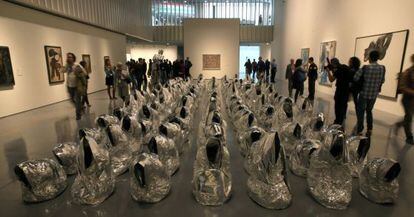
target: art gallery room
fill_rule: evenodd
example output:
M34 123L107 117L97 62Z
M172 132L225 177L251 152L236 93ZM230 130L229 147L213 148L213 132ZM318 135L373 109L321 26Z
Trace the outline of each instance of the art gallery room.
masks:
M414 150L413 127L414 103L414 0L41 0L2 0L0 4L0 212L3 217L70 216L179 216L232 217L249 216L397 217L414 216Z

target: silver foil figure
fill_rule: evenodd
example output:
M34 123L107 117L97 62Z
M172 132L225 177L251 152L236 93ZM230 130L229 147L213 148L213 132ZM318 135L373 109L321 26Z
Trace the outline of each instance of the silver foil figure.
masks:
M54 147L52 151L57 160L63 167L67 175L72 175L77 173L77 166L76 162L77 160L77 156L79 152L79 146L77 143L73 142L67 142L69 143L64 143L58 144Z
M282 127L280 136L282 141L282 145L284 146L284 150L286 151L287 156L290 156L291 154L295 149L296 144L302 139L303 139L303 132L302 128L303 128L299 123L295 123L294 122L286 124Z
M22 193L22 197L23 201L28 202L40 202L52 199L56 197L62 193L66 189L67 185L67 177L65 172L62 166L55 161L51 159L41 159L37 160L31 160L23 162L14 167L14 171L19 180L21 184Z
M326 121L323 113L320 113L316 115L316 116L305 121L304 128L304 137L307 139L311 139L318 140L322 141L323 138L322 137L323 130L325 129L325 123Z
M150 153L156 154L158 155L160 160L166 168L169 175L172 176L178 169L180 165L179 153L175 145L173 140L163 135L158 135L156 136L151 138L147 145L147 147Z
M288 161L290 170L291 170L293 174L298 175L296 176L306 177L310 165L310 161L312 154L316 151L321 148L322 145L319 140L318 140L304 139L306 140L299 141L295 148L295 149L291 154Z
M231 196L232 188L232 181L230 171L230 157L227 148L221 143L219 139L213 137L208 139L207 144L198 149L193 171L193 194L197 202L203 205L216 206L224 204Z
M177 149L180 154L183 153L184 149L184 134L181 129L180 125L176 123L167 122L162 124L161 124L159 128L160 133L169 138L173 140L175 145Z
M119 124L119 120L116 116L110 115L106 115L106 114L98 117L95 121L96 125L100 128L105 128L112 124Z
M238 136L239 144L240 151L242 155L242 156L246 156L250 152L250 148L254 145L253 144L260 142L261 139L264 138L265 134L266 134L265 130L259 127L255 126L253 126L248 130L240 134L239 138Z
M397 200L398 196L399 188L399 184L397 178L401 170L400 164L394 160L385 158L375 158L367 163L360 174L359 181L359 190L361 194L369 200L375 203L384 204L388 204L393 203Z
M253 168L250 176L247 182L248 192L249 197L257 203L262 206L269 209L285 209L291 204L292 196L287 179L287 173L284 150L280 143L278 133L272 133L267 135L259 150L253 160Z
M341 132L335 132L331 139L325 140L330 143L323 144L322 148L313 153L311 158L307 176L307 181L310 192L314 199L327 208L336 209L346 209L350 202L352 197L352 176L350 168L346 161L345 135Z
M131 160L133 151L139 149L139 147L133 149L132 146L139 146L136 141L132 140L128 140L127 136L122 130L121 126L116 124L108 126L107 130L107 135L111 146L109 149L113 171L116 176L120 175L127 171Z
M287 124L293 122L294 118L294 116L297 112L297 109L293 101L294 100L290 98L286 98L281 101L279 106L277 109L276 113L276 117L274 126L275 130L279 130L280 129Z
M362 170L362 168L366 165L367 161L367 155L370 148L370 138L360 136L356 136L348 139L347 140L347 160L351 169L352 175L353 177L357 178Z
M171 185L170 176L166 168L159 159L158 155L149 153L143 153L135 157L135 158L132 162L129 170L130 172L130 192L133 199L139 202L154 203L158 202L165 198L170 191Z
M121 124L122 130L124 131L128 138L127 138L130 144L130 146L133 152L140 152L142 148L142 144L148 141L149 133L147 132L148 130L146 126L143 122L138 122L135 116L126 116L122 119Z
M94 139L86 136L87 137L82 138L80 144L80 149L78 157L78 168L79 172L72 186L71 191L72 196L75 202L82 204L95 205L102 203L107 198L111 195L115 187L115 177L112 168L111 161L108 150L98 145Z

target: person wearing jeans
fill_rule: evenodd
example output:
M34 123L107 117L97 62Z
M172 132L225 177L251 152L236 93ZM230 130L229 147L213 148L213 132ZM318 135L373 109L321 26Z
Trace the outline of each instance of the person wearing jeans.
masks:
M399 85L399 89L403 95L402 102L403 108L404 106L405 115L403 120L397 123L396 124L396 133L398 133L399 128L404 127L404 129L406 136L406 143L412 145L414 145L414 140L412 130L412 123L414 112L414 66L413 65L402 74L401 76ZM414 60L414 55L412 55L411 58L412 63L414 64Z
M364 129L365 112L366 114L367 128L367 132L366 134L368 137L372 135L373 125L373 116L372 111L374 107L377 98L381 90L382 85L385 81L385 74L386 70L383 65L378 64L378 62L380 55L378 51L374 50L369 53L369 64L362 67L362 69L357 72L354 77L354 81L357 82L362 78L362 89L360 93L358 98L357 109L357 134L361 135Z

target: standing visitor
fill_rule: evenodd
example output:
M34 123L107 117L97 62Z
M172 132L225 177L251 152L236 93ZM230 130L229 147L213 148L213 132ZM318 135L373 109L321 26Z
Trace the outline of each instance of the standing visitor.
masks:
M185 61L185 78L186 80L191 77L190 72L191 66L192 68L192 63L189 58L188 56Z
M355 74L354 81L362 81L362 90L359 95L358 100L357 107L358 105L357 114L357 134L361 135L364 129L364 124L365 114L366 112L367 130L366 134L368 137L372 135L373 125L373 116L372 111L374 107L376 100L378 96L381 91L382 85L385 81L385 73L386 71L385 66L378 64L379 57L380 55L378 51L371 51L369 55L369 64L362 67L362 69Z
M244 66L245 66L246 74L246 79L249 80L251 79L252 68L252 64L250 60L251 59L248 59Z
M264 80L265 74L265 67L266 69L265 63L262 58L263 57L259 57L259 60L257 66L258 64L257 69L258 67L258 72L257 76L260 83L261 81L261 84Z
M414 111L414 53L411 57L411 59L413 66L412 66L404 72L402 74L400 77L399 86L399 91L403 94L402 103L405 113L404 119L396 124L396 133L398 133L399 128L404 127L406 138L406 143L414 146L414 142L412 130L412 122Z
M265 65L265 82L267 83L269 82L270 72L270 66L271 68L270 64L271 65L269 60L267 59L266 58Z
M146 73L147 75L148 66L145 59L142 59L143 63L143 69L142 73L143 79L143 91L146 91L147 89L148 81L147 77Z
M328 67L328 77L331 83L336 80L336 89L334 97L335 105L335 119L334 124L337 124L343 126L346 118L348 103L350 92L350 87L353 78L348 66L341 64L337 58L333 58L330 65Z
M360 61L357 57L351 57L349 61L349 65L350 73L352 77L352 79L355 75L360 69L361 62ZM355 110L356 112L358 105L358 97L360 90L361 92L361 87L358 87L360 83L352 81L351 88L350 90L352 94L353 102L354 102Z
M88 107L92 107L91 106L88 99L88 82L90 77L89 76L89 72L86 71L86 70L88 66L86 61L81 61L80 64L82 67L84 71L84 73L86 76L86 80L85 91L83 97L82 106L86 104Z
M131 79L129 74L127 70L125 68L122 63L118 63L116 67L116 71L117 83L119 95L124 102L129 99L129 84L131 83Z
M110 59L105 59L105 64L104 62L105 68L104 66L105 78L105 83L107 87L107 92L110 99L116 99L115 95L114 78L115 74L113 69L111 63ZM112 96L111 93L111 91L112 92ZM111 90L112 87L112 91Z
M315 84L318 77L318 68L316 64L314 63L314 59L315 58L311 57L309 59L308 79L308 93L309 91L308 99L312 101L312 102L314 101L315 93Z
M256 73L258 69L258 65L255 59L253 59L252 66L253 73L252 74L252 79L253 83L254 83L256 75Z
M184 60L180 60L179 66L180 68L179 72L180 78L181 76L184 80L185 76L185 65Z
M173 63L173 78L175 78L179 77L180 66L179 61L177 58Z
M67 73L67 86L69 94L70 94L71 100L74 103L76 111L76 120L80 120L81 118L82 106L82 98L84 94L86 91L86 74L85 74L83 69L80 65L76 63L76 56L72 53L67 53L66 65L63 69L63 73Z
M294 72L295 72L295 61L296 60L292 59L290 60L290 64L287 66L285 76L286 80L288 80L288 85L289 97L292 97L293 83L292 77Z
M275 83L275 81L277 70L277 66L276 61L277 60L273 59L271 65L271 72L270 81L271 83Z
M300 95L301 91L302 93L304 88L304 83L306 79L306 73L302 67L303 60L301 59L297 59L295 63L295 70L292 76L293 85L291 86L296 90L295 93L294 101L296 104L299 95Z

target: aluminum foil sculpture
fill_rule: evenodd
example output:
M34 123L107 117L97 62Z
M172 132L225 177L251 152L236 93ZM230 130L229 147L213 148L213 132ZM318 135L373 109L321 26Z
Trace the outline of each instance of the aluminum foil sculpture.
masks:
M130 190L132 198L138 202L155 203L160 201L166 197L170 191L171 185L170 176L166 168L159 159L158 155L149 153L142 153L136 157L131 164L129 171L130 171Z
M107 135L111 145L109 149L113 171L116 176L120 175L127 171L131 160L133 151L139 149L138 145L135 140L130 141L127 136L122 130L121 126L116 124L108 126L107 130ZM134 145L136 147L133 150Z
M207 144L198 149L194 165L193 180L192 182L193 186L193 194L197 202L203 205L216 206L224 204L231 196L232 182L230 171L229 153L226 147L222 145L219 139L213 137L208 139Z
M285 209L291 204L292 196L287 179L287 173L284 150L280 143L278 133L273 133L267 135L253 159L253 169L247 183L249 197L262 206L269 209Z
M177 149L180 154L183 153L184 149L184 134L179 124L171 122L167 122L165 123L160 125L159 129L160 133L173 140L175 145Z
M254 144L258 143L261 139L263 139L266 133L265 130L259 127L255 126L253 126L253 127L246 131L242 133L241 134L238 139L239 141L240 153L241 151L242 156L246 156L250 151L250 149L253 145Z
M96 124L99 128L105 128L110 125L113 124L119 124L119 120L116 116L110 115L101 115L95 120Z
M310 166L308 170L307 181L310 192L314 199L327 208L336 209L346 209L351 200L352 195L352 176L350 168L346 162L345 137L343 133L338 131L328 138L323 146L313 154L310 160Z
M115 177L112 169L110 156L108 151L97 144L95 140L89 137L85 137L81 139L80 146L80 152L78 156L78 164L79 172L72 186L71 191L72 196L75 202L82 204L95 205L102 203L105 199L111 195L115 187Z
M290 155L295 149L296 144L302 139L303 139L303 132L302 128L304 128L298 123L297 123L291 122L293 123L289 123L282 127L281 134L282 143L286 152L287 156L291 156Z
M376 203L383 204L387 204L394 203L398 196L399 188L399 184L397 178L401 170L401 167L399 163L391 159L383 158L374 158L366 164L361 173L359 179L359 190L361 194L369 200Z
M303 133L305 138L309 139L320 140L321 142L322 138L322 135L323 131L325 128L325 118L323 113L320 113L316 115L316 116L305 121Z
M65 172L62 166L55 161L51 159L40 159L38 160L31 160L23 162L14 167L14 171L17 177L21 184L22 193L22 197L23 201L31 203L36 202L40 202L52 199L56 197L62 193L66 189L67 185L67 177Z
M166 167L167 171L170 176L174 174L178 169L180 165L179 153L175 145L173 140L170 139L163 135L158 135L156 136L151 138L148 144L147 143L147 147L150 153L156 154L158 155L160 160L165 167Z
M261 110L260 119L263 126L266 130L272 130L273 128L274 121L276 114L275 108L271 105L265 105Z
M131 149L132 148L134 152L139 152L141 149L141 144L147 141L148 137L147 128L143 122L138 122L135 116L126 116L122 119L121 124L122 130L125 132L128 137L129 141L134 143L137 145L132 145Z
M79 146L77 143L71 142L67 142L69 143L64 143L58 144L54 147L52 151L57 160L63 167L67 175L72 175L77 173L77 165L76 167L77 156L79 152Z
M352 137L347 140L347 160L351 169L352 175L352 176L357 178L362 170L362 168L366 165L367 161L367 155L370 148L370 138L358 136L354 136L356 137Z
M314 152L320 149L322 145L320 141L318 140L304 139L306 140L299 141L295 148L295 149L291 154L289 158L289 166L293 174L298 175L296 176L306 177L310 164L310 160Z
M294 121L294 115L296 112L296 108L292 99L290 98L286 98L281 101L279 106L277 109L276 114L277 114L275 122L276 122L275 125L274 125L277 130L289 123Z

